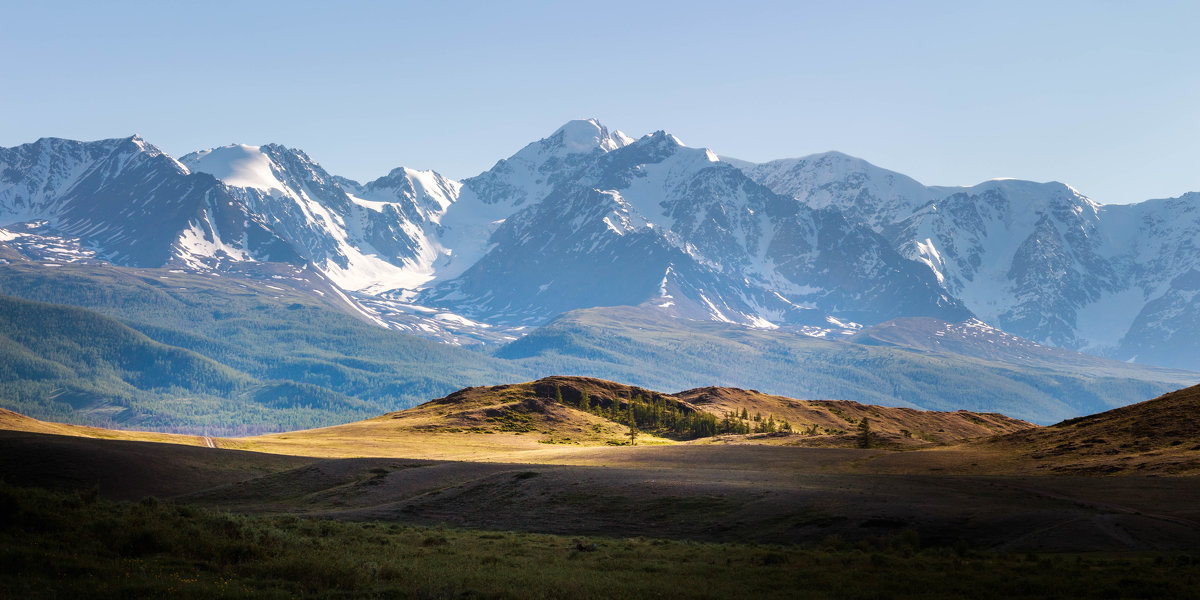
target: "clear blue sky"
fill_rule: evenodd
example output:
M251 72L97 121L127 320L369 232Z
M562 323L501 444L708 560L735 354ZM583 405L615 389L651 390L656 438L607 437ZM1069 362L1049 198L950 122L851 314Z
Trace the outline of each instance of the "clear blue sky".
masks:
M303 149L332 172L365 181L400 165L435 169L457 179L478 173L570 119L592 117L635 136L664 128L690 144L755 162L837 149L932 184L967 185L995 177L1066 181L1100 202L1128 202L1200 189L1200 2L702 2L345 2L0 2L0 146L12 146L46 136L93 139L139 134L174 155L223 144L276 142Z

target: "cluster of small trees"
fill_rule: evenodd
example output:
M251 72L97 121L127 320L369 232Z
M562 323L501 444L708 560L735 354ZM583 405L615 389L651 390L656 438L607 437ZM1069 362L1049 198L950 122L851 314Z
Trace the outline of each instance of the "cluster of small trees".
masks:
M768 415L765 419L761 413L757 412L751 417L744 407L739 411L727 411L720 422L720 429L722 433L735 433L739 434L762 433L791 432L793 427L784 417L778 420L772 415Z
M623 402L619 400L605 402L592 400L586 388L584 388L575 407L588 412L628 426L633 434L630 439L636 440L636 432L643 431L690 439L715 435L720 432L720 424L714 415L685 409L677 403L660 396L648 398L638 394ZM556 389L556 401L569 405L563 398L560 389Z
M745 408L738 412L728 412L720 419L710 413L687 409L677 402L661 396L647 397L638 394L624 401L619 398L605 405L601 402L593 402L585 387L575 407L630 427L631 441L635 441L637 433L644 431L672 437L692 439L730 433L737 434L785 432L791 431L791 426L786 419L777 420L771 414L765 420L759 412L751 418ZM567 406L560 389L556 388L556 401Z

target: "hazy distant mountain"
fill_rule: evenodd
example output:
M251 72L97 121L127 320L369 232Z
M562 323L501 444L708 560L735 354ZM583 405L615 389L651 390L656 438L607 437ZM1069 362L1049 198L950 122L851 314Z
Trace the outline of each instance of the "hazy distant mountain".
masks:
M1121 358L1187 368L1200 368L1200 328L1197 324L1196 282L1200 280L1200 193L1130 205L1098 205L1065 184L996 179L968 188L925 187L904 176L834 152L816 156L754 165L737 161L744 172L776 191L815 205L836 207L884 235L901 254L923 262L936 274L945 290L986 322L1035 341Z

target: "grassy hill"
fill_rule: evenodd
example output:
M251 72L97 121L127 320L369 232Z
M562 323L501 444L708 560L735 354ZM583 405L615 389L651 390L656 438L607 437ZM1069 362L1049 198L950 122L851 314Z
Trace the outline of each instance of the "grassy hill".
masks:
M0 296L0 396L8 407L44 418L130 428L163 429L199 429L220 435L260 431L265 421L277 427L305 427L329 418L377 413L382 407L313 385L258 379L192 351L160 343L116 320L89 310Z
M824 401L800 400L764 394L758 391L733 388L706 387L679 392L676 397L701 409L717 414L748 414L756 427L767 420L786 421L795 433L804 437L790 443L809 445L852 446L868 444L872 447L919 447L934 444L952 444L964 440L1035 428L1033 424L996 413L978 413L967 411L926 411L903 407L889 407L834 400ZM863 421L868 423L869 436L863 437Z
M111 430L43 422L8 411L0 411L0 429L75 436L198 445L300 456L339 457L404 457L426 459L535 461L558 450L636 445L647 446L712 443L818 447L911 449L946 445L981 437L1036 428L1033 424L996 414L922 411L838 401L802 401L733 388L704 388L669 394L593 378L555 376L518 384L466 388L409 409L336 426L240 438L201 437Z
M303 272L278 275L269 271L249 273L246 277L194 274L155 269L63 265L51 271L28 264L0 265L0 293L35 300L87 308L115 318L160 343L187 349L262 380L285 380L322 387L387 408L410 406L474 383L519 380L510 365L467 350L384 329L364 320L328 289L328 283Z
M877 406L840 401L802 401L731 388L706 388L670 394L593 378L555 376L519 384L467 388L413 408L346 425L233 440L217 440L220 447L313 456L406 456L416 458L510 460L533 461L557 448L687 443L762 444L793 446L904 448L927 447L1037 427L1029 423L995 414L978 414L965 411L937 412ZM864 418L871 423L866 437L860 428ZM632 428L637 432L633 440L628 436Z
M1042 429L1021 431L990 439L979 445L1017 454L1023 459L1061 473L1116 474L1192 474L1200 472L1200 386L1192 386L1143 402L1092 415L1071 419Z
M103 428L40 420L8 410L0 409L0 430L73 437L130 441L145 441L192 446L207 446L206 437L158 432Z

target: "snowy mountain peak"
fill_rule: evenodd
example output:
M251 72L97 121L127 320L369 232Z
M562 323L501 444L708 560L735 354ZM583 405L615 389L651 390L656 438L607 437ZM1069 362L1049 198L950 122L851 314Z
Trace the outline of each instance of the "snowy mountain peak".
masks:
M461 192L462 183L447 178L432 170L425 170L421 171L409 170L408 175L418 192L435 200L443 213L457 199Z
M612 155L620 155L623 162L633 164L643 164L660 163L677 155L695 159L704 163L719 162L719 157L707 149L699 148L690 148L685 145L675 136L663 130L659 130L644 136Z
M964 193L970 196L977 196L982 201L991 203L1000 202L1008 210L1014 212L1014 218L1024 215L1041 215L1048 212L1055 213L1070 212L1080 217L1095 218L1101 206L1072 187L1056 181L1046 182L1037 182L1014 179L992 179L971 188L929 188L947 193L945 198L938 200L939 203L959 198Z
M334 177L335 182L350 198L354 204L381 215L393 215L408 223L400 228L405 232L400 235L414 241L419 237L431 236L447 210L460 196L462 183L447 178L432 170L418 170L405 167L399 167L392 170L385 176L364 185L344 178Z
M272 160L260 147L241 144L230 145L199 151L183 157L179 160L193 172L208 173L231 187L253 188L265 190L282 190L286 187L276 175L272 167Z
M92 142L77 142L53 138L45 138L38 140L37 144L44 144L44 150L53 153L62 152L81 144L91 147L115 157L120 156L123 160L127 160L136 155L152 158L161 156L169 158L172 164L177 165L178 163L158 148L135 134L127 137L104 140Z
M1071 186L1057 181L1040 182L1010 178L994 178L981 183L975 187L984 189L993 188L1003 188L1028 195L1032 197L1051 197L1087 199L1083 194ZM944 189L954 189L952 188L940 188Z
M867 224L878 231L885 225L902 219L937 196L915 180L901 174L878 167L866 161L840 152L831 151L797 158L782 159L759 164L729 161L753 179L778 193L795 198L814 208L835 207L844 212L853 221Z
M127 141L137 146L140 150L147 151L147 150L158 151L158 149L148 143L139 135L135 133L127 139Z
M569 121L547 137L527 145L508 160L539 164L549 160L566 158L575 155L588 155L594 152L605 153L626 146L634 140L620 131L611 132L596 119Z
M443 223L459 232L450 235L464 235L473 238L485 233L477 226L480 220L489 223L505 218L518 208L541 200L560 182L570 179L589 166L594 158L632 144L632 139L620 132L612 133L595 119L570 121L547 137L527 145L511 157L499 161L488 171L463 181L464 186L460 206L448 213L449 222ZM471 233L462 233L470 229Z
M572 120L562 126L544 141L551 141L567 153L587 153L598 148L603 151L611 151L629 144L634 140L619 131L612 133L595 118L584 120Z
M237 144L190 154L182 160L196 171L209 173L228 185L253 216L267 224L303 258L344 289L376 292L417 287L432 277L432 264L442 250L430 238L443 213L456 199L461 185L432 172L398 168L384 177L364 185L329 174L303 152L275 144L256 146Z
M643 137L642 140L646 140L648 144L652 144L664 147L685 147L686 145L677 137L663 130L659 130Z

